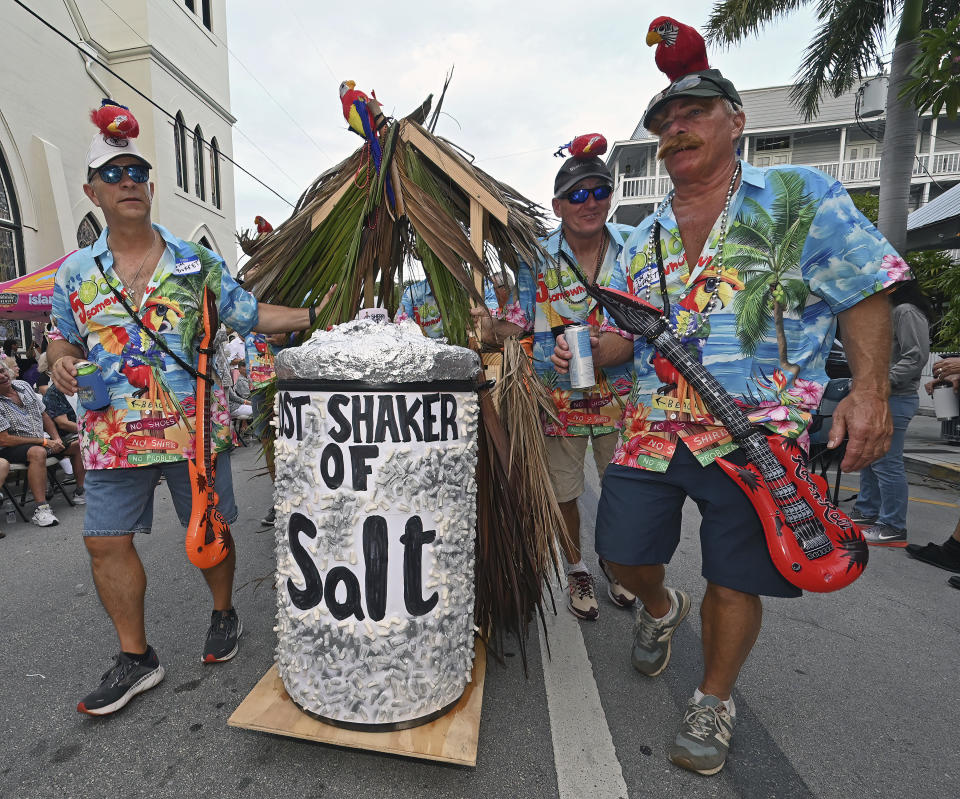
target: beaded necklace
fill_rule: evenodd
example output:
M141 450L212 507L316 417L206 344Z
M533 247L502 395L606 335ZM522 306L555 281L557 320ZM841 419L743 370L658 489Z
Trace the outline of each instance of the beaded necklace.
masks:
M609 235L606 226L604 226L601 235L593 279L595 285L599 276L600 269L609 246L608 239ZM575 264L575 259L569 258L562 251L562 247L564 240L563 229L561 225L557 248L557 255L555 261L559 268L561 257L566 258ZM561 283L561 288L564 298L568 304L573 304L577 305L585 301L577 300L571 300ZM590 302L588 298L585 302Z
M649 239L645 248L648 256L655 253L659 279L663 316L668 322L675 333L677 333L675 322L670 321L670 304L667 292L666 276L663 264L660 235L661 226L659 221L662 215L672 204L675 192L674 188L663 200L656 211ZM724 206L720 216L720 227L714 260L717 273L721 273L723 261L723 249L727 233L729 210L736 185L741 173L741 165L738 161L726 194ZM711 309L719 289L719 281L705 308ZM649 302L652 286L648 282L645 293L645 299ZM709 315L708 311L702 315Z

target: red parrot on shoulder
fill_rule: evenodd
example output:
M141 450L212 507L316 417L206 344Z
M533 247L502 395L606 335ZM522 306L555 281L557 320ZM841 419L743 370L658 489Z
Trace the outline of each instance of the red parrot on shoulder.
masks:
M655 59L657 66L672 82L688 74L709 69L704 39L696 29L665 16L657 17L650 25L646 38L647 46L657 45Z

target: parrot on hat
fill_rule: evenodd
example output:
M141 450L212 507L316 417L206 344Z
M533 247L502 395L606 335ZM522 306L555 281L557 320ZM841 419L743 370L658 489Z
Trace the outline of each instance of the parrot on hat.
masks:
M274 231L274 227L263 217L257 214L254 219L254 224L255 222L257 232L260 236Z
M572 141L560 147L553 155L557 157L564 157L563 153L566 149L571 156L577 159L583 159L602 156L607 151L607 142L605 138L602 134L592 133L575 137Z
M382 162L382 152L378 138L378 132L385 122L379 110L379 103L374 92L371 92L372 99L376 104L377 113L370 107L371 97L357 89L354 81L348 80L341 83L339 90L344 117L350 128L369 143L377 174L380 174ZM386 189L390 203L395 204L390 178L386 178Z
M651 21L646 38L647 46L656 45L655 60L657 67L673 82L686 75L709 69L704 39L696 29L664 15Z
M110 138L125 139L136 138L139 134L139 126L137 121L130 109L108 99L103 99L100 108L92 110L90 116L92 121L100 130L103 135Z

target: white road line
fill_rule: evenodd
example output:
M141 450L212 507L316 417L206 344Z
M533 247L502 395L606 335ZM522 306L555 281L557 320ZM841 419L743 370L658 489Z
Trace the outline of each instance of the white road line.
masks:
M565 599L565 592L554 585L554 596L558 597L558 612L556 616L546 614L546 625L552 657L548 656L543 630L538 627L559 795L560 799L628 799L627 789L600 699L592 668L577 619L561 604Z

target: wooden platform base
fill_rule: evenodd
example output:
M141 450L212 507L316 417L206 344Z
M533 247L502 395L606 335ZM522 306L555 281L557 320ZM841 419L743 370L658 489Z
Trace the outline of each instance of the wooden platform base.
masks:
M229 718L228 725L346 747L363 749L474 767L476 763L486 663L485 647L479 638L475 643L475 657L472 678L460 700L448 714L428 724L396 732L366 732L347 730L324 723L303 712L288 696L274 664Z

